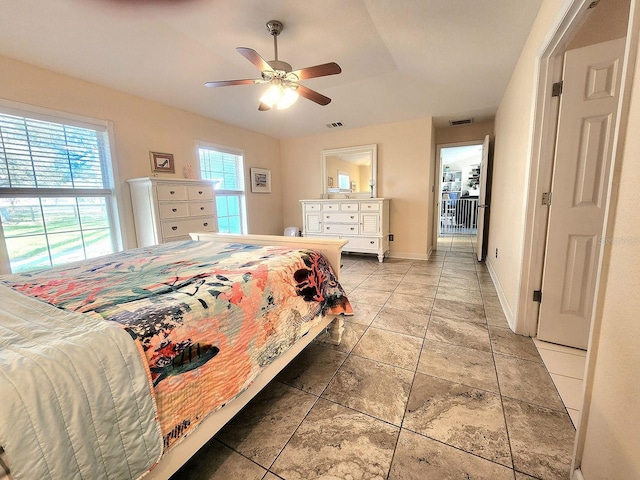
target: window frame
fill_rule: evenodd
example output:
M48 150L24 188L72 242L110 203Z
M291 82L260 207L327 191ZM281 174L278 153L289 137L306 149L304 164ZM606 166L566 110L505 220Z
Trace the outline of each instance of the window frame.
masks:
M108 180L111 188L92 189L20 187L0 188L0 197L12 197L44 198L48 197L71 198L83 197L83 193L95 196L102 196L106 198L107 210L107 218L111 232L111 239L114 253L123 250L122 231L123 233L122 217L118 200L121 194L120 184L115 180L119 178L117 162L113 125L111 121L98 119L8 100L0 99L0 113L40 121L60 124L103 132L106 134L106 143L109 149L107 161L110 168ZM11 273L10 261L5 241L3 229L0 227L0 274ZM75 189L79 194L69 194Z
M216 196L238 196L240 201L240 222L241 230L240 234L248 234L248 224L247 220L248 214L246 205L247 183L247 175L245 163L245 157L244 150L232 147L201 141L197 141L196 150L196 157L198 162L199 174L200 178L204 180L210 180L203 177L202 170L202 165L200 161L200 150L203 149L211 150L216 152L239 156L241 157L242 185L242 190L213 189ZM218 231L220 231L219 224L219 215L217 212Z

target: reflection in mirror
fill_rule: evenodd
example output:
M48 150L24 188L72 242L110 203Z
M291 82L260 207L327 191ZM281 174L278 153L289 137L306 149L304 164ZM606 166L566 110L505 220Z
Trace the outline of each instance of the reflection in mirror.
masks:
M322 197L340 197L344 196L357 197L377 197L377 144L349 147L322 151Z

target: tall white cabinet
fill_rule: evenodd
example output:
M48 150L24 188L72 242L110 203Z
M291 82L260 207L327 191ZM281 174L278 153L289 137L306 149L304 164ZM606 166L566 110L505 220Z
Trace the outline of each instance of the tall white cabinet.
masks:
M188 240L190 232L217 232L217 223L215 201L215 194L212 182L204 180L169 179L149 178L145 177L126 180L130 186L135 227L138 247L140 247L180 240Z
M381 263L389 249L389 199L377 198L368 198L366 199L323 199L301 200L303 216L303 236L308 237L332 237L349 240L342 250L346 252L367 253L376 254Z

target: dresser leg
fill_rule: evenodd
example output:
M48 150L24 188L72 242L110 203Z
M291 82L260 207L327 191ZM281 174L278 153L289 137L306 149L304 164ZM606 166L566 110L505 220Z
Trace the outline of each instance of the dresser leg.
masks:
M383 263L384 257L384 253L380 253L382 254L378 254L378 258L380 263Z

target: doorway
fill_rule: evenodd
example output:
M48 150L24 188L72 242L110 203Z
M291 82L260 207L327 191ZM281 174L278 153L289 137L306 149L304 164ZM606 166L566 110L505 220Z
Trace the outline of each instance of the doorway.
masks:
M621 112L612 111L597 130L604 134L604 124L608 123L608 134L593 136L595 147L598 142L597 137L607 140L598 146L600 158L596 159L596 165L565 171L568 154L557 151L572 133L562 126L561 102L566 98L554 96L553 85L564 79L565 56L583 47L602 44L606 39L601 32L597 42L589 42L585 37L593 36L594 24L607 16L616 15L624 20L622 35L627 31L629 0L616 0L610 3L602 2L592 12L588 2L576 1L542 55L539 82L538 109L533 160L531 171L525 241L525 256L517 317L521 319L516 326L516 332L535 337L545 327L543 315L548 316L550 304L555 302L558 313L577 313L587 320L582 325L583 332L573 340L563 334L559 336L542 334L550 342L586 349L598 288L603 246L599 239L603 238L611 197L610 185L614 166L618 126ZM554 190L563 196L568 191L574 191L565 202L568 206L595 203L601 211L600 226L589 232L575 231L558 240L558 231L568 223L551 220L550 211L559 208L560 202ZM601 116L587 114L573 126L583 130L571 143L576 147L590 132L584 130ZM623 45L622 56L617 62L618 76L623 70L625 50ZM599 189L596 200L585 202L585 197ZM548 251L550 247L562 249L560 254ZM561 285L550 285L549 279L559 280ZM586 179L590 185L585 189L580 186ZM607 32L613 39L621 36L613 32ZM558 320L549 317L549 326ZM589 73L583 65L582 77ZM581 95L586 82L580 83ZM576 39L580 39L583 45L576 45ZM618 85L619 95L624 96ZM602 86L610 85L607 80ZM552 193L549 203L548 192Z
M467 142L460 144L438 145L439 171L437 197L438 210L437 221L438 243L444 243L448 237L471 237L477 234L477 220L478 202L480 191L480 167L482 160L483 143L479 142Z

